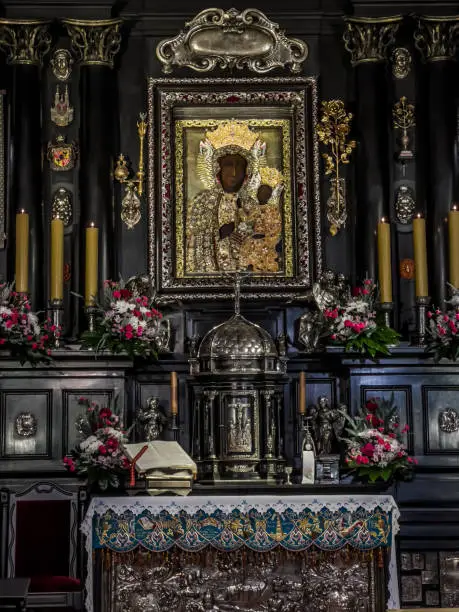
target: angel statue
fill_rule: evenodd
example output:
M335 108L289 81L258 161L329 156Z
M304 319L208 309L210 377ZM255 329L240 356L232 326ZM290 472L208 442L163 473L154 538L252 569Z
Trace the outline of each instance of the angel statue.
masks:
M450 300L446 300L446 303L454 307L452 308L458 309L459 305L459 288L454 287L452 284L447 282L447 284L451 291L451 296Z
M312 419L313 427L313 436L315 443L318 456L332 454L338 450L336 448L338 439L340 438L344 429L347 409L343 404L338 408L331 408L329 399L325 396L320 396L317 402L317 406L309 406L309 415Z
M322 328L321 315L316 311L307 311L299 318L298 341L302 344L304 352L311 353L317 349Z
M146 296L150 298L154 298L154 287L152 283L151 278L147 275L136 276L130 277L126 283L126 288L131 291L134 297Z
M156 397L150 397L147 402L145 407L140 407L137 412L137 420L139 424L140 434L142 441L149 442L158 439L162 433L167 423L167 419L159 407L159 399Z
M258 193L261 185L260 168L266 165L266 145L260 138L259 134L251 129L248 121L229 120L219 122L217 127L206 132L205 139L201 141L197 164L197 175L205 188L187 203L186 244L186 270L187 274L236 271L241 269L241 246L246 238L254 236L257 221L255 213L262 204L257 199L261 196L266 199L266 194ZM271 191L265 204L268 205L274 189L269 186Z

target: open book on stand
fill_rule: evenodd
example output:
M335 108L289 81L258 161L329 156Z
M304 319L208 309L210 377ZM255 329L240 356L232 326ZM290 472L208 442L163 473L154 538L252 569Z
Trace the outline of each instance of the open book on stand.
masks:
M155 441L124 445L123 450L128 459L135 464L136 473L145 481L147 491L153 494L168 491L183 495L190 492L193 480L197 472L196 464L176 441L168 441L155 440Z

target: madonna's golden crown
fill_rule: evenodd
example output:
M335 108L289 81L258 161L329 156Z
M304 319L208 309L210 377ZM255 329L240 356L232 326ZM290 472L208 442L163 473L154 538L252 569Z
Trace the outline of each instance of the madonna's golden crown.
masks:
M216 129L211 131L206 132L206 138L212 145L216 149L233 145L238 146L248 151L251 149L259 137L259 134L252 131L247 122L232 120L220 123Z
M284 181L284 177L282 173L275 168L267 167L261 167L259 173L260 171L261 185L267 185L273 189Z

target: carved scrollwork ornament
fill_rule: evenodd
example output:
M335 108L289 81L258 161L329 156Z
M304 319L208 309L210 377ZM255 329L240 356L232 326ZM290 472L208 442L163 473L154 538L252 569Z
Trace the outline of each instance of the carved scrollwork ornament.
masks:
M65 26L71 39L72 49L74 53L81 65L100 65L113 68L115 55L119 52L122 37L120 30L123 19L95 20L85 20L67 19L62 22Z
M364 63L373 62L381 62L387 60L389 48L395 43L395 36L398 30L403 17L401 16L395 16L391 17L379 17L375 18L359 17L345 17L346 24L343 38L345 49L351 54L351 65L354 66Z
M459 431L459 415L457 411L452 408L447 408L439 413L439 427L442 432L447 433L453 433Z
M271 21L259 10L250 8L245 10L212 8L202 11L186 24L184 30L174 37L160 42L157 48L157 57L163 65L163 72L171 73L174 66L187 67L199 72L208 72L218 68L223 70L248 68L252 72L263 74L277 68L290 68L292 73L299 73L308 55L308 46L304 41L287 37L278 24Z
M409 50L403 47L399 47L394 50L392 57L392 72L393 76L397 79L405 79L408 75L411 70L412 58Z
M70 53L67 49L59 48L54 51L50 62L53 74L58 81L67 81L71 74L74 61Z
M415 45L424 60L429 62L451 60L455 59L457 44L457 36L459 29L459 15L453 16L438 17L436 16L421 16L417 18L417 27L414 33L414 37Z
M32 20L0 19L0 48L6 53L8 63L12 64L41 65L43 58L49 51L51 45L52 39L49 28L51 22L40 20Z
M406 185L400 185L397 191L396 196L395 208L397 221L402 224L410 224L413 218L416 206L414 194L413 190Z
M69 226L72 220L73 211L72 202L72 193L64 187L60 187L53 193L52 206L52 219L59 218L63 220L65 227Z
M38 426L37 418L32 413L28 412L25 412L18 414L15 420L15 431L17 436L23 438L31 438L35 436L37 432L37 424Z

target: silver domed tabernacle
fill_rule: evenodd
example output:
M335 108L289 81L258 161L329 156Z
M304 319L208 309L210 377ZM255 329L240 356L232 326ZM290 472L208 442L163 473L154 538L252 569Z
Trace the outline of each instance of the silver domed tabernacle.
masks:
M237 312L228 321L213 328L204 338L200 346L198 354L200 373L208 372L213 373L244 372L249 373L278 372L278 352L274 342L269 334L259 326L250 322Z
M286 359L283 349L279 352L270 334L260 326L248 320L240 314L240 277L236 273L235 288L235 313L227 321L212 328L203 338L198 350L194 349L190 357L190 373L194 376L193 455L198 465L198 479L204 482L227 482L255 480L283 480L285 464L283 455L283 387L285 383Z

